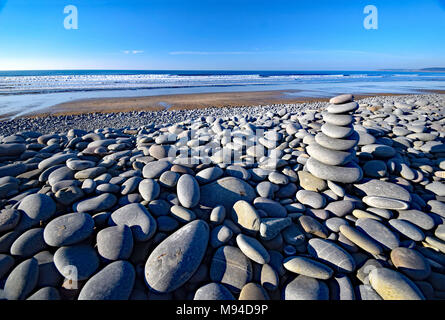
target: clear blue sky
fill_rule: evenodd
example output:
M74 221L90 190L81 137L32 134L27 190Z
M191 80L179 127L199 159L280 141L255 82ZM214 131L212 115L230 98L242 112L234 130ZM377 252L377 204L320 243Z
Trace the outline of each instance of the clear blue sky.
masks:
M335 0L131 0L0 0L0 70L33 69L147 69L256 70L366 70L385 68L404 68L445 67L445 0ZM366 30L363 26L364 15L363 10L370 3L378 8L378 30ZM78 7L78 30L65 30L63 24L65 17L63 8L71 4Z

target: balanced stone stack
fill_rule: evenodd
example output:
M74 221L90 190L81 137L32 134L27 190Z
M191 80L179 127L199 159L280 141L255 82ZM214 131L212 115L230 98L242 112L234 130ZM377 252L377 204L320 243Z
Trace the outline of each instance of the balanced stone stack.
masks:
M309 145L306 150L310 157L306 163L308 171L314 176L324 180L343 183L352 183L360 180L363 175L362 170L355 161L355 152L354 148L357 144L359 140L359 136L352 126L354 119L352 115L354 111L358 109L358 103L353 101L353 95L349 94L345 94L332 98L326 110L322 115L325 122L321 127L321 131L316 135L314 140Z

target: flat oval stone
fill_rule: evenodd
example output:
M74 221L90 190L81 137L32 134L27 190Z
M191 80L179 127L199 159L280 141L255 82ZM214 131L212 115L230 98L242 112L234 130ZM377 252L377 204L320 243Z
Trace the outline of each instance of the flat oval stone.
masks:
M321 131L327 136L331 138L338 139L342 139L346 138L352 134L354 130L353 130L352 126L339 126L328 123L326 123L321 126Z
M364 250L374 255L382 254L383 250L378 243L371 238L367 236L367 235L348 225L341 225L339 228L341 233L352 242Z
M210 276L211 280L222 284L228 287L231 291L238 292L242 289L245 284L251 281L252 277L252 266L250 260L243 254L239 248L231 246L225 246L219 248L216 250L211 263L210 272Z
M191 278L200 265L205 253L208 244L209 236L209 228L206 222L202 220L196 220L187 224L169 236L156 247L149 256L145 265L145 280L150 289L156 292L165 293L170 292L181 286Z
M348 102L353 101L354 97L352 94L343 94L332 98L329 101L329 103L334 104L343 104Z
M246 236L240 233L236 238L237 245L244 254L250 259L257 263L261 264L265 264L269 262L270 258L269 254L260 242L254 238Z
M325 206L326 200L322 195L318 193L313 191L304 190L300 190L296 193L296 197L298 201L304 205L308 206L315 209L319 209Z
M228 227L224 225L220 225L212 229L210 236L210 243L213 248L217 248L225 244L231 239L233 235L233 231Z
M425 234L417 227L411 223L407 221L399 219L392 219L387 222L391 225L391 227L406 237L411 239L415 241L423 241L425 238Z
M195 178L188 174L183 174L179 179L177 185L177 192L178 198L183 207L190 208L195 207L199 203L200 199L200 190L199 185Z
M219 283L212 282L201 287L195 292L194 299L192 300L236 300L235 298L229 290L223 285Z
M82 288L79 295L78 300L128 300L132 292L135 283L136 273L132 264L126 261L117 261L110 263L88 280Z
M26 231L19 237L14 241L11 247L10 252L12 255L21 257L22 258L26 258L30 257L40 251L44 250L47 247L43 239L43 228L34 228Z
M70 279L75 276L76 271L77 273L77 280L83 280L87 279L99 268L99 259L95 250L91 247L87 245L75 245L71 246L58 248L54 255L54 263L59 273L66 278Z
M332 150L321 146L317 143L313 143L306 147L307 153L312 157L321 162L328 165L332 165L336 166L345 164L351 161L353 157L351 152L343 151Z
M328 113L339 114L341 114L354 111L357 110L359 106L357 102L346 102L348 103L334 104L329 104L327 108L326 109Z
M254 231L258 231L260 228L260 220L261 218L254 207L248 202L243 200L239 200L233 205L233 209L231 211L232 220L239 225L244 228L248 230Z
M149 201L155 200L159 196L161 188L160 189L159 183L152 179L143 179L139 184L139 192L144 200Z
M354 131L351 135L344 139L340 139L332 138L326 135L322 132L319 132L315 137L315 142L319 144L321 146L329 149L336 150L340 151L349 150L355 147L359 141L359 137L358 133Z
M340 200L338 201L333 201L328 204L325 208L325 210L327 210L338 217L342 217L352 212L353 211L355 206L353 201L345 200Z
M46 243L51 246L58 247L71 245L82 241L88 238L93 233L94 225L94 220L89 214L81 213L72 213L57 217L48 223L44 230L43 236Z
M42 221L45 221L52 217L56 211L56 204L52 198L44 194L40 194L31 194L22 199L19 204L18 209L22 211L21 217L16 229L18 231L27 229L37 225Z
M272 200L268 198L264 198L258 197L260 198L255 198L254 202L253 202L256 209L259 210L266 212L268 217L282 218L287 216L287 211L279 202Z
M392 183L375 179L373 179L361 184L354 184L354 186L368 196L378 196L410 202L412 198L409 192L404 188L394 183Z
M244 200L248 202L252 202L256 195L255 190L246 182L240 179L232 177L226 177L200 187L200 204L212 208L222 204L229 213L233 206L238 200Z
M4 209L0 211L0 233L3 233L10 230L14 229L14 228L18 223L20 219L21 214L18 210L11 208L8 209Z
M312 259L300 256L293 256L286 258L283 262L284 267L288 270L292 272L296 273L313 278L325 280L331 278L333 274L333 270L329 267L319 262Z
M26 151L26 146L25 144L7 143L4 143L0 144L0 157L13 157L17 156L21 154Z
M72 209L77 212L96 213L106 211L111 208L116 204L117 200L116 196L110 193L105 193L98 196L86 199L74 204Z
M47 169L53 166L64 163L69 159L71 159L77 157L73 154L56 154L39 162L38 167L42 171Z
M150 239L155 233L157 228L157 224L155 219L151 215L147 209L140 203L131 203L120 208L113 212L110 217L110 221L116 225L127 225L131 230L136 241L146 241Z
M198 172L195 177L197 181L201 184L204 184L212 182L220 178L224 173L224 172L220 167L217 166L204 169Z
M27 171L27 166L23 163L13 163L15 164L11 164L0 166L0 177L11 176L15 177Z
M362 198L363 202L372 207L384 209L397 210L405 210L409 208L409 204L403 201L389 198L385 197L373 196L366 196Z
M95 166L95 162L87 160L67 160L66 162L66 166L72 170L77 171L79 171L94 167ZM43 162L42 160L41 164Z
M260 285L256 283L252 282L250 282L245 285L242 289L239 296L238 300L265 300L269 300L269 297L265 289Z
M261 266L261 268L260 281L262 286L267 290L269 291L273 291L277 289L279 285L279 276L277 271L269 264L265 264ZM271 257L271 261L273 260L277 261L278 260ZM284 272L283 268L280 269ZM281 260L279 263L281 264ZM273 261L272 264L274 263Z
M161 160L157 160L159 161L155 161L147 163L143 168L142 173L144 178L150 179L157 178L164 172L170 169L172 165L169 161Z
M298 275L295 279L288 283L284 289L283 296L284 300L329 300L329 289L327 285L323 282L314 278L309 277L302 275Z
M108 260L125 260L129 258L132 252L133 248L133 236L130 228L126 225L119 226L114 226L103 229L97 233L97 249L100 256Z
M348 163L346 166L332 166L324 164L313 158L309 158L306 163L307 167L311 174L321 179L344 183L352 183L358 181L362 178L363 174L362 170L358 165L353 162Z
M428 262L420 253L415 250L403 247L399 247L392 250L390 256L393 263L396 268L400 271L406 275L411 279L416 280L423 280L427 278L431 273L431 268Z
M432 217L428 215L428 214L418 210L402 210L397 212L399 213L397 220L398 219L399 219L407 221L425 230L430 230L435 227L435 223Z
M331 267L335 270L341 273L349 273L354 271L356 267L355 261L351 255L346 251L334 243L328 240L313 238L308 241L308 250L311 256L318 258L322 262L326 263L327 265Z
M26 299L36 286L38 280L39 272L37 260L32 258L22 262L13 269L7 278L4 287L4 295L7 300L22 300Z
M338 114L324 113L323 116L323 120L327 123L334 125L341 126L347 126L351 124L354 120L352 116L347 114Z
M327 184L324 180L317 177L308 172L302 171L298 171L298 173L299 183L302 188L306 190L320 192L318 191L323 191L327 188Z
M181 222L186 223L196 219L196 214L191 210L185 208L181 206L175 205L170 208L170 211L172 215L172 216Z
M383 224L378 221L373 219L366 218L364 219L358 219L356 222L356 226L358 229L366 234L385 248L390 250L395 248L399 246L400 244L399 240L396 234L395 234L388 228Z
M425 299L422 293L416 285L410 280L405 276L398 272L390 269L384 268L376 268L370 272L369 276L369 280L372 287L384 300L423 300Z
M63 180L73 180L74 178L74 171L65 166L62 167L57 169L50 173L48 177L48 181L47 182L52 186L53 186L58 182L59 182Z

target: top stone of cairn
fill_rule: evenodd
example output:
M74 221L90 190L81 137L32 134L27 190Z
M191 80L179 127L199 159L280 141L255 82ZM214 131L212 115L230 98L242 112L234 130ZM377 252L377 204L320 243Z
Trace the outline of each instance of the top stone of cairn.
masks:
M341 95L334 97L330 99L329 103L334 104L341 104L353 101L354 97L352 94L345 94Z

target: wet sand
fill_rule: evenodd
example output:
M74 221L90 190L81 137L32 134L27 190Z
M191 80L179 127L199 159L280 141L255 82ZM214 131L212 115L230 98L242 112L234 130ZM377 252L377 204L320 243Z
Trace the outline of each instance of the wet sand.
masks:
M61 115L74 115L92 113L104 113L138 111L184 110L211 108L256 106L265 105L283 104L308 103L318 101L325 102L329 100L328 98L298 96L298 90L277 90L274 91L234 92L212 93L186 94L160 95L156 96L138 97L106 98L77 100L53 106L35 113L25 115L24 117L44 117L50 115L58 116ZM403 95L396 93L367 93L369 94L355 95L356 99L361 99L374 96L392 96ZM443 90L431 90L424 93L445 93Z

